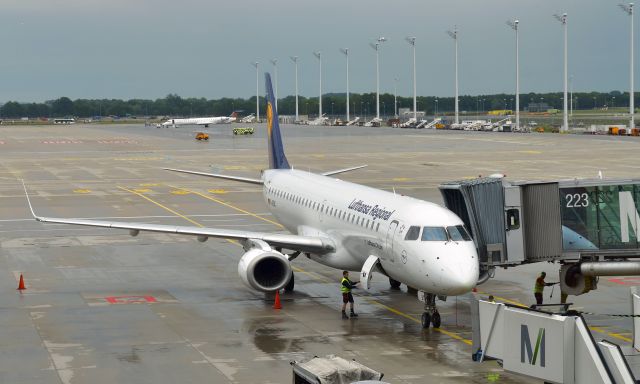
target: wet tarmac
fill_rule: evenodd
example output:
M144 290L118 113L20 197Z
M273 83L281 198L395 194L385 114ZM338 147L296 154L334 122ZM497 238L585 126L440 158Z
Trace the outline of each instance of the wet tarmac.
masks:
M19 179L24 178L38 215L89 218L269 231L283 230L271 218L257 186L162 171L165 166L256 177L267 162L264 126L257 125L254 136L232 136L231 125L210 127L210 142L194 141L194 128L160 129L138 125L19 126L0 126L0 320L0 383L284 383L292 381L290 361L331 354L355 360L385 373L385 380L392 383L507 383L536 382L503 372L495 362L472 363L468 295L438 303L444 322L440 330L420 328L421 303L403 287L393 291L381 275L374 276L373 289L355 296L359 319L340 319L339 272L301 258L295 259L296 291L282 296L283 309L276 311L263 295L245 288L236 274L241 249L233 242L212 239L202 244L192 238L161 234L143 234L132 238L124 231L40 224L31 219ZM512 179L546 179L596 176L599 170L607 177L638 177L640 139L621 137L426 131L384 128L284 126L284 141L289 161L297 168L324 171L368 163L367 168L340 176L344 179L440 203L438 183L502 172ZM495 278L479 287L478 297L493 294L500 301L528 304L534 301L531 292L536 273L545 269L553 282L559 266L546 263L498 271ZM572 300L578 308L595 313L629 313L629 285L640 285L640 279L602 279L598 290ZM632 324L630 319L606 316L588 316L594 336L630 346ZM28 289L21 293L15 290L22 272Z

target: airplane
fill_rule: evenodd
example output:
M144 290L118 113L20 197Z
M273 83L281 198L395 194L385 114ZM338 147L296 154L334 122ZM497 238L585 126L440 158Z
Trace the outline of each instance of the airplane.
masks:
M209 127L209 125L222 124L229 124L236 121L237 116L237 112L233 112L230 116L210 117L198 117L194 118L174 119L169 119L157 125L158 128L167 127L171 127L171 126L175 128L182 125L200 125L205 127Z
M291 233L258 232L227 229L94 220L42 217L35 214L25 186L25 192L32 215L38 222L125 229L134 237L142 231L169 233L195 236L202 243L210 237L236 240L243 246L244 252L238 264L238 272L245 285L257 291L272 292L282 289L289 292L295 288L291 262L301 254L318 263L341 270L360 271L361 288L368 289L374 271L387 276L392 287L398 289L401 283L425 293L420 295L424 302L422 327L440 327L441 319L435 304L436 297L459 295L469 292L479 282L479 264L475 245L461 219L449 210L437 204L390 192L337 179L331 176L361 168L365 165L331 171L318 174L292 168L285 154L276 112L270 75L266 72L267 108L267 140L269 160L269 169L262 171L260 179L169 168L165 170L237 181L261 186L264 200L275 218Z

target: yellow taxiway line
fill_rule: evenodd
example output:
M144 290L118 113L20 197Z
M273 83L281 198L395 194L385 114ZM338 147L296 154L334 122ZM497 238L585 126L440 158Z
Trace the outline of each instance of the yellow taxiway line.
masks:
M188 192L202 197L209 200L228 207L237 211L241 212L259 219L277 226L281 228L285 228L282 225L274 221L265 218L243 209L233 205L224 201L204 194L200 192L184 188L171 185L168 184L168 186L176 189L183 190Z

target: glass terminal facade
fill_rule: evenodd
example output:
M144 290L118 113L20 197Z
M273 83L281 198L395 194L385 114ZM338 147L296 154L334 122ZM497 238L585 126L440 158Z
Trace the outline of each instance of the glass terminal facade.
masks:
M622 184L620 185L610 185L575 187L559 187L560 195L563 238L563 247L564 251L571 250L598 249L629 249L638 248L640 244L638 239L640 231L640 184Z

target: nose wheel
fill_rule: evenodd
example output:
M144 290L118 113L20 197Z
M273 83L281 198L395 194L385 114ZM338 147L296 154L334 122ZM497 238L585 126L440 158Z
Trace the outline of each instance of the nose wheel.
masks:
M421 324L423 329L429 328L430 324L435 328L439 328L441 324L441 317L436 307L435 301L436 297L434 294L424 293L424 311L421 317Z

